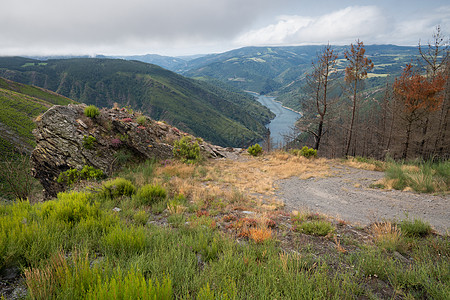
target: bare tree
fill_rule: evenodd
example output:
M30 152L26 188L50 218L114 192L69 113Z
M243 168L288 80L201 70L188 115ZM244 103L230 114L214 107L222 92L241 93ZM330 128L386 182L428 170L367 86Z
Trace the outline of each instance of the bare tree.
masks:
M303 105L304 109L304 113L303 117L300 121L300 126L302 130L314 136L314 144L313 148L317 150L319 149L321 140L326 131L324 127L325 119L330 103L328 99L329 91L330 86L337 72L337 56L331 46L328 43L317 55L317 61L312 63L312 72L306 76L306 86L304 90L308 95L308 96Z
M352 112L347 141L345 153L346 157L349 153L350 147L352 140L354 128L355 118L359 99L358 98L359 91L361 88L361 84L364 79L367 78L367 74L374 66L373 62L365 56L365 50L363 42L358 39L356 45L351 44L350 50L345 51L344 54L345 58L347 59L348 65L345 70L345 80L351 89L352 93L351 102L352 100Z
M427 77L431 81L441 74L445 74L447 80L449 80L448 75L448 67L450 56L449 38L443 34L439 25L438 25L432 36L432 40L428 42L426 47L422 46L419 40L419 52L421 56L421 60L419 60L420 65L424 67L427 73ZM445 128L447 127L450 104L448 100L448 94L444 98L439 109L437 129L437 133L434 142L433 152L436 154L440 144L444 141L443 134L445 137ZM422 133L421 150L423 155L429 124L429 119L426 117L423 127Z

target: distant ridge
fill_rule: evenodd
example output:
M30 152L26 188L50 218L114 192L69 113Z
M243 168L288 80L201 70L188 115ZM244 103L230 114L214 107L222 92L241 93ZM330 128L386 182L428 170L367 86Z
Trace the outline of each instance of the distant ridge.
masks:
M156 120L164 120L182 130L203 138L212 143L223 146L245 146L262 139L267 130L264 125L268 123L273 115L269 110L258 103L251 96L233 91L215 87L200 81L187 78L155 65L141 62L118 59L82 58L48 60L44 61L17 57L0 57L0 75L22 83L31 84L49 89L77 101L95 105L99 107L112 107L114 103L140 110Z

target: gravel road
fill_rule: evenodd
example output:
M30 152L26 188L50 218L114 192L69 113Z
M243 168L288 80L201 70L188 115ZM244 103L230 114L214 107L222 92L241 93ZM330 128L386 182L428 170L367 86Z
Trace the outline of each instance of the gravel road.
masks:
M411 219L417 217L430 223L435 230L442 234L449 232L450 218L450 196L422 194L392 190L372 189L368 186L384 176L384 172L369 171L338 165L333 168L335 175L324 178L314 178L303 180L296 177L277 181L277 192L278 198L283 200L288 210L298 210L307 209L311 211L321 213L353 223L358 223L362 225L367 225L376 221L389 220L400 220L405 219L407 214Z

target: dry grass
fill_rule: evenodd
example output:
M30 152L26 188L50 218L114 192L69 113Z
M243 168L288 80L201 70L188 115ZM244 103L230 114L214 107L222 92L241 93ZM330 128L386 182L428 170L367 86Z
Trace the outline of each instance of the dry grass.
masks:
M211 178L225 184L233 185L241 190L244 190L250 193L255 193L265 195L273 195L275 190L274 181L295 176L305 179L312 177L322 177L326 176L330 173L327 159L309 159L292 155L284 152L273 152L260 157L249 157L249 159L237 161L222 160L214 161L211 168L217 170L212 172Z
M249 238L250 238L256 242L258 244L263 243L267 240L270 240L272 237L272 231L270 228L264 227L259 227L255 228L250 228L249 231Z
M398 246L400 242L401 236L401 232L399 228L394 224L390 222L384 222L382 223L375 223L371 226L371 230L375 239L375 243L384 248L390 249L391 250L395 250Z
M285 152L277 151L258 157L253 157L244 155L235 160L226 159L220 160L210 160L207 164L198 166L185 164L176 161L164 166L160 166L155 170L153 184L159 184L166 188L170 197L174 197L180 194L184 195L188 200L195 203L201 208L207 208L219 201L225 204L225 210L232 210L237 209L263 212L276 210L283 206L283 202L275 197L276 181L294 176L304 179L312 177L323 177L330 174L329 161L325 159L308 159L304 157L299 157ZM136 178L140 182L145 178Z
M367 162L359 160L353 157L349 157L347 160L343 161L343 164L347 166L359 169L367 170L372 171L384 171L385 167L385 163L381 161L371 160L369 158Z

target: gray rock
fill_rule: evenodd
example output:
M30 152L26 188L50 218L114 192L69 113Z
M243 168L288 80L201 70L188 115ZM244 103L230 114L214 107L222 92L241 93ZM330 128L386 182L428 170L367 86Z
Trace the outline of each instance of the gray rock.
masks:
M102 109L99 115L91 119L84 115L85 104L77 105L71 105L65 106L54 106L44 113L36 122L37 128L33 131L37 145L31 154L33 176L39 179L45 190L45 198L54 197L66 188L63 184L56 182L60 173L73 168L80 170L86 165L93 166L109 175L120 166L118 159L120 152L126 151L131 154L134 161L144 161L149 158L168 159L173 157L173 142L189 134L183 132L172 126L147 118L144 126L139 125L136 120L136 115L125 110L113 109ZM222 158L228 155L235 155L235 151L212 145L202 141L200 146L205 156L215 158ZM96 139L93 147L89 149L82 144L84 136L92 136Z

